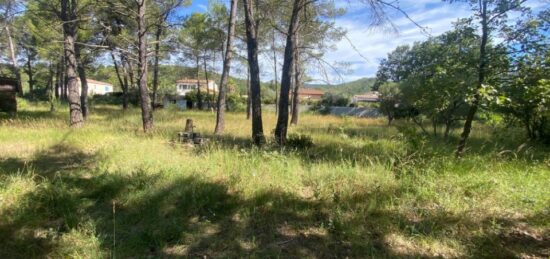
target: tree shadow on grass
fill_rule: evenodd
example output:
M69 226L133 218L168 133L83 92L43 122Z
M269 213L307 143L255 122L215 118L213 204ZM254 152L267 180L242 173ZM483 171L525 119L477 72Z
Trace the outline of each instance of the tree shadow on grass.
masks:
M442 209L417 209L407 212L400 212L388 206L406 192L398 188L360 190L350 195L335 195L330 198L317 198L313 195L300 195L272 189L245 196L225 182L205 178L198 175L178 175L147 171L121 172L103 172L94 165L101 157L97 154L90 154L69 146L58 145L37 153L27 165L32 164L34 174L41 177L31 177L37 186L0 212L0 258L67 257L76 255L132 257L174 258L183 257L246 257L325 258L404 257L423 258L485 256L497 255L512 257L524 254L545 256L549 231L538 233L528 227L534 224L546 224L539 219L549 215L538 215L525 219L505 219L479 220L468 214L452 214ZM446 254L438 254L421 245L420 238L452 239L468 248L465 254L451 251ZM0 163L3 172L10 172L19 166L20 172L24 171L25 161L10 160ZM75 231L81 234L73 243L69 238ZM97 247L86 247L95 238L99 239ZM494 227L494 221L501 222L499 229ZM515 230L521 223L529 226Z

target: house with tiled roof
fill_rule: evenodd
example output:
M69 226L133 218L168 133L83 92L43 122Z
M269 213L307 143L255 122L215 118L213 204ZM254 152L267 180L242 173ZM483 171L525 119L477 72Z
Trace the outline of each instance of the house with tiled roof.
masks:
M325 92L321 90L312 88L300 88L298 91L298 96L300 100L321 100Z
M218 91L218 87L216 83L212 80L208 80L208 81L200 79L189 79L185 78L176 81L176 93L181 96L184 96L189 92L197 90L197 89L200 84L200 87L201 91L205 92L214 93Z

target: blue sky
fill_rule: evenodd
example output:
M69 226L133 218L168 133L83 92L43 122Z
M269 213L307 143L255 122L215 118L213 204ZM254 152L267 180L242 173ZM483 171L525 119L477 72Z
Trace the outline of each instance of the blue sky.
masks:
M368 7L364 4L357 0L335 0L338 7L347 8L346 14L335 19L335 23L346 30L349 41L345 39L335 44L336 48L326 54L325 58L329 63L345 62L349 64L348 72L342 78L335 73L330 73L330 83L338 83L342 81L351 81L365 77L371 77L375 75L379 61L399 45L408 44L425 39L429 36L402 15L396 12L389 12L393 22L397 27L397 32L382 28L372 28ZM450 4L441 0L405 0L396 2L412 19L425 28L430 35L436 36L452 28L452 23L458 19L471 16L468 6L460 3ZM189 14L193 12L206 12L209 0L194 0L191 6L182 10L182 14ZM527 5L534 9L549 8L549 3L545 0L532 0L527 2ZM262 73L262 78L268 80L274 75L270 75L271 66L266 66ZM316 71L310 71L310 76L317 79L322 77ZM357 50L350 45L350 40ZM224 4L229 2L227 0L223 0Z

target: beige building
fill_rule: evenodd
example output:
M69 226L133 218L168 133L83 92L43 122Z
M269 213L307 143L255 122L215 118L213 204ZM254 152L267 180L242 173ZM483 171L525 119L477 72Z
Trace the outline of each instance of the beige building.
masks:
M91 79L87 79L88 89L88 94L89 96L98 95L104 95L110 93L114 91L113 85L112 84ZM79 78L77 81L78 91L79 89L79 96L81 93L81 82ZM62 89L59 89L60 93L58 94L61 94Z
M183 96L184 96L189 92L196 90L200 83L200 87L201 91L207 92L214 93L218 91L218 87L216 83L212 80L207 80L209 81L203 80L191 79L183 78L185 79L178 80L176 83L176 91L178 95Z

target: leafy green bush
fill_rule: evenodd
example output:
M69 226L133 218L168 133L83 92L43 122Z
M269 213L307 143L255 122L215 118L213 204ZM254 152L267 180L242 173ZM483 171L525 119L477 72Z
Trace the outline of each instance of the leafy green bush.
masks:
M226 100L226 104L229 111L233 111L238 112L245 111L246 107L246 99L236 94L228 94Z

